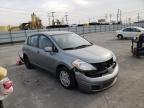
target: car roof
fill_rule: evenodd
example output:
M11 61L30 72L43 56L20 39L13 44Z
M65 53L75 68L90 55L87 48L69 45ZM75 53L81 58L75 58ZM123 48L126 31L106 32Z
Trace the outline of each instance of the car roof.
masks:
M129 26L131 27L127 27L123 29L130 28L136 28L142 30L144 29L144 28L136 26Z
M141 30L144 30L144 28L140 27L135 27L133 28L137 28Z
M73 32L65 31L47 31L43 32L33 33L33 34L29 36L40 34L44 34L48 36L58 35L63 34L71 33Z

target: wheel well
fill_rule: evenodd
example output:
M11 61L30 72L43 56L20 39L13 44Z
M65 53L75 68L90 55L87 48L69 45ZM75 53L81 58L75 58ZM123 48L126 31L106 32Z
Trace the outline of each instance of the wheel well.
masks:
M124 36L122 34L118 34L117 37L120 36Z
M68 68L68 67L62 64L61 64L57 66L56 71L56 75L58 78L58 70L63 67Z
M25 54L23 54L23 59L26 59L24 58L29 57Z
M56 71L57 73L59 69L63 67L66 67L67 68L65 65L61 64L57 66Z
M23 56L24 57L28 56L24 53Z

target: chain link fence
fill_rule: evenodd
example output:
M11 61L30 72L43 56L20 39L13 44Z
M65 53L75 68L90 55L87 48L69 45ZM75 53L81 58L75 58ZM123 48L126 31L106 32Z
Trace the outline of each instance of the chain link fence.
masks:
M0 33L0 44L11 43L19 42L23 42L27 37L28 36L35 33L39 32L50 31L69 31L74 32L78 34L83 34L90 33L101 32L114 31L119 30L126 27L135 26L144 27L144 23L141 23L137 24L133 24L129 25L131 24L115 25L99 25L83 26L75 27L59 28L43 29L35 30L31 30L17 31L1 32Z

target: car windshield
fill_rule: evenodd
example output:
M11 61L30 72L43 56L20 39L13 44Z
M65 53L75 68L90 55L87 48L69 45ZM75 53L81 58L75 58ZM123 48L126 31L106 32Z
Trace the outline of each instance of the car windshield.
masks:
M144 31L144 28L140 27L137 29L141 29L139 30Z
M54 40L58 45L58 46L64 50L69 50L81 48L87 47L92 45L92 44L80 36L74 33L64 33L66 34L53 35L52 37Z
M142 31L144 31L143 27L141 30Z

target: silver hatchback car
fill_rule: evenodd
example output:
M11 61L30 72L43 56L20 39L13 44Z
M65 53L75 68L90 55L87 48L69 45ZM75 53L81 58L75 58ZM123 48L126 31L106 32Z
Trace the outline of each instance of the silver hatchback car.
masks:
M37 66L46 70L54 74L58 79L62 86L68 89L72 89L78 86L81 91L88 92L93 92L103 90L110 87L116 82L118 73L118 64L117 64L115 55L109 50L93 44L88 41L80 36L72 32L62 31L53 31L49 32L43 32L35 34L32 35L28 37L23 47L23 56L26 67L30 69L33 66Z

